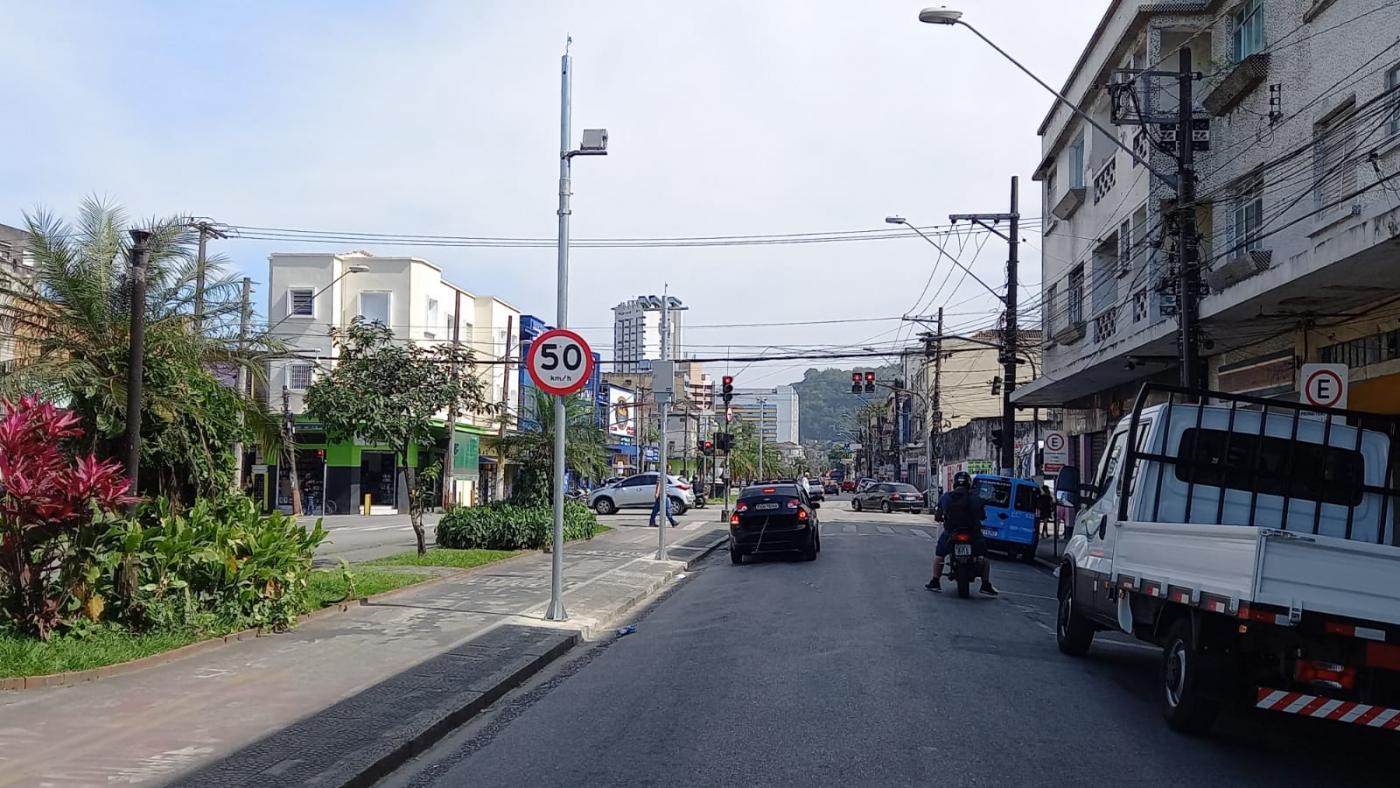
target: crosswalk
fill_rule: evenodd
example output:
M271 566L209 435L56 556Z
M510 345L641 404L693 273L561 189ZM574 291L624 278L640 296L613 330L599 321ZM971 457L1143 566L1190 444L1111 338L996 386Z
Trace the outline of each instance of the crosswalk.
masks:
M887 526L868 523L853 524L849 523L825 523L821 525L821 536L884 536L902 538L909 538L936 541L939 529L909 526Z

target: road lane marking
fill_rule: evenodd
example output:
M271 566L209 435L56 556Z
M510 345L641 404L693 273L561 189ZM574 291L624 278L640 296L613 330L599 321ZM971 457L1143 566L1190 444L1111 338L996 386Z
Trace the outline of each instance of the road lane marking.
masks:
M883 534L892 535L893 531L889 527L885 526L875 525L876 530Z
M859 529L854 525L843 525L843 533L848 534L857 534Z

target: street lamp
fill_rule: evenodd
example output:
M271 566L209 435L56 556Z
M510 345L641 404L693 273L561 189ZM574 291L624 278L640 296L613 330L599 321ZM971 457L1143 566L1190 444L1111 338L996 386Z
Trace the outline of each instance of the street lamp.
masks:
M566 49L561 58L561 109L558 198L557 281L556 328L567 328L569 230L571 186L571 161L576 156L594 156L607 155L608 134L606 129L584 129L580 147L572 150L571 113L572 59L568 50L571 43L571 37L566 42ZM564 397L554 396L553 531L550 601L545 616L547 620L558 621L568 618L563 603L563 523L564 515L566 410Z
M943 26L961 25L969 30L1050 93L1061 103L1102 134L1111 142L1127 153L1132 160L1144 166L1147 170L1169 185L1175 187L1177 180L1175 176L1163 173L1153 167L1147 159L1133 151L1131 147L1121 141L1116 133L1096 121L1076 105L1037 76L1026 67L972 26L962 19L962 12L942 7L930 7L921 10L918 17L921 22Z
M669 316L671 311L684 311L688 309L678 298L669 296L663 287L663 296L641 295L636 299L643 311L659 311L661 319L659 330L660 338L660 364L653 367L653 395L657 402L660 418L660 438L658 452L659 467L658 476L658 510L661 516L658 525L658 545L657 560L667 560L665 535L669 511L668 446L667 434L670 400L674 383L673 365L669 363L668 349L671 343ZM665 377L665 386L661 385L660 377Z
M329 283L312 294L310 301L314 303L315 299L326 292L341 280L350 275L370 271L369 266L362 264L351 264L346 266L344 271ZM289 305L285 316L270 326L262 333L262 337L270 336L273 331L293 316Z
M885 223L903 225L917 234L927 242L932 245L985 289L999 300L1005 302L1005 297L998 293L992 287L988 285L954 256L950 254L939 244L903 217L895 215L885 217Z

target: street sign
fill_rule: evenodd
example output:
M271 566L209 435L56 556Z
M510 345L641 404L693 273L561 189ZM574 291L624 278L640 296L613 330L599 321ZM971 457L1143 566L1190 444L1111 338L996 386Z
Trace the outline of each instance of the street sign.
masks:
M1068 440L1064 432L1058 431L1051 431L1045 434L1042 468L1044 474L1057 474L1068 462Z
M553 329L537 337L531 344L526 361L526 366L532 379L539 388L553 395L562 396L577 392L586 386L592 374L594 364L592 352L585 340L574 332L564 329Z
M1316 406L1346 408L1348 399L1348 368L1346 364L1328 363L1306 363L1301 366L1299 389L1304 403Z

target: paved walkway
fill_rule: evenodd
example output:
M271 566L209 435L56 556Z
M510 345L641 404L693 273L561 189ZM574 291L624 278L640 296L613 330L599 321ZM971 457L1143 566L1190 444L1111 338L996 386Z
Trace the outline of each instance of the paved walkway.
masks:
M559 624L542 620L549 598L550 555L533 553L386 597L372 604L307 622L292 632L235 643L141 671L72 686L0 693L0 786L78 786L123 784L260 785L345 784L388 768L491 701L585 636L603 629L685 570L684 560L727 538L717 525L675 534L677 542L689 541L664 562L654 560L656 530L625 528L567 547L565 559L567 621Z

